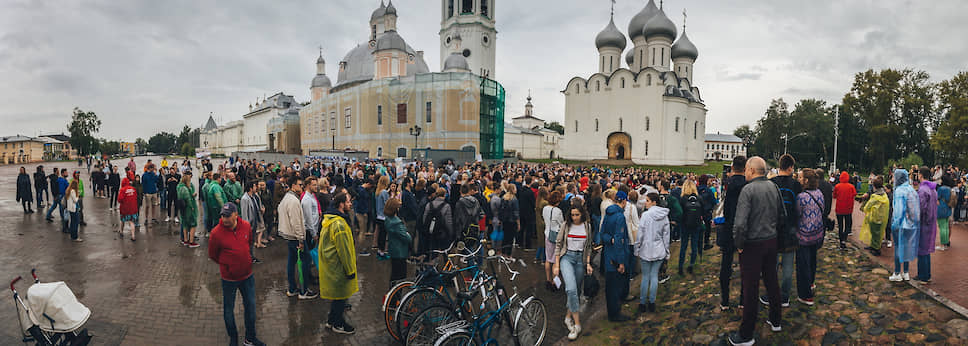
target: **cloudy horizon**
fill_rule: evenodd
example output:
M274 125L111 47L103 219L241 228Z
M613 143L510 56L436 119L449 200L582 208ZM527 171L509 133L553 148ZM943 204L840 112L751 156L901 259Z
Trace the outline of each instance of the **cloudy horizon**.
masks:
M0 74L6 81L0 88L0 118L6 125L2 135L64 133L74 107L97 113L103 123L98 137L131 140L164 131L177 133L183 126L201 127L212 112L219 124L240 119L254 100L280 92L293 95L301 102L309 101L309 84L315 73L315 60L322 45L328 75L335 81L338 61L354 46L367 40L369 15L379 4L379 0L269 2L244 0L221 3L213 1L57 1L0 0ZM955 0L924 1L888 0L788 2L665 0L664 11L682 29L683 9L688 10L687 33L700 52L693 75L707 106L707 132L731 133L737 126L756 123L774 97L792 104L803 98L818 98L836 104L850 88L854 74L872 68L908 68L927 71L936 83L966 69L968 42L956 39L968 31L961 21L968 4ZM597 71L594 37L609 22L609 0L513 1L497 0L495 17L498 32L496 78L507 90L505 118L522 115L528 90L533 94L536 116L549 121L563 121L565 101L560 91L573 76L588 77ZM430 71L439 71L440 0L394 0L399 15L398 31L415 50L423 50ZM645 5L646 0L617 1L614 22L627 37L628 21Z

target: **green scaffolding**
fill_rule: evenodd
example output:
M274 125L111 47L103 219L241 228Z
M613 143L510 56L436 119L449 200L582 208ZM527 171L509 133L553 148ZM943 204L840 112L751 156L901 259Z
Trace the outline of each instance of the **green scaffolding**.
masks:
M480 78L480 152L483 159L502 159L504 154L503 140L504 136L504 124L505 90L501 84L493 80L485 78Z

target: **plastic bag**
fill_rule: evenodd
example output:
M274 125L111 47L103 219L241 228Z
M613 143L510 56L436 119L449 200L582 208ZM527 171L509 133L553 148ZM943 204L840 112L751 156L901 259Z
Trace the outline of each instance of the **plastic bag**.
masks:
M310 257L316 268L319 268L318 248L314 248L309 251L309 253Z
M303 250L301 249L297 249L297 260L296 264L297 274L297 280L300 286L304 286L302 268L302 254Z
M871 239L871 235L870 224L867 222L863 222L861 228L859 235L858 233L858 238L862 244L870 244Z

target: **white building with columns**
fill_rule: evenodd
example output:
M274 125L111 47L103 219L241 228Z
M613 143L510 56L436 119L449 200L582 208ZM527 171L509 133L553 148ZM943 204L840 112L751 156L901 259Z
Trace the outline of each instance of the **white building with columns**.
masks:
M614 16L594 40L598 51L597 72L586 78L579 76L572 78L561 92L565 95L565 139L561 156L566 159L581 160L609 159L614 160L630 160L637 164L678 165L702 165L704 156L705 124L707 110L693 79L693 68L699 51L686 35L684 24L682 34L678 35L677 28L662 9L650 0L646 6L631 19L627 31L634 45L626 52L628 42L625 35L615 26ZM620 65L624 53L626 66Z

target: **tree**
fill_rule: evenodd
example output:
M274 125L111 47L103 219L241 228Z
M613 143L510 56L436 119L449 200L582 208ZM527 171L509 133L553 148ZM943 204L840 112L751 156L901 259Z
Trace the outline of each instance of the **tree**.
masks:
M751 129L749 125L741 125L734 130L733 134L743 140L744 146L751 145L755 138L755 132Z
M191 144L186 142L182 144L180 151L181 154L186 157L193 157L195 154L195 149Z
M192 129L186 124L182 129L177 138L176 147L180 149L184 144L188 143L192 143Z
M120 151L120 142L116 141L111 141L101 138L98 142L99 149L102 155L109 155L107 156L118 154Z
M795 157L799 166L808 167L817 167L823 164L829 163L832 158L833 147L834 111L833 107L827 106L825 101L817 99L803 99L796 104L790 114L787 132L788 139L785 144L787 151Z
M133 154L137 155L144 152L146 150L148 146L147 142L143 139L139 137L135 140L134 145L135 143L135 153Z
M94 112L85 112L76 106L73 110L72 120L67 127L71 135L70 143L73 148L77 149L80 155L88 155L94 153L97 149L97 140L92 136L99 131L99 129L102 123Z
M176 151L176 145L177 137L173 134L166 132L161 132L150 137L147 144L148 151L156 153L170 153Z
M783 142L781 138L788 130L790 114L787 103L782 98L772 100L764 115L764 117L758 120L754 131L756 135L750 152L767 158L778 159L782 153L783 149Z
M939 123L930 140L931 147L937 154L936 159L952 162L957 160L958 165L962 167L968 166L968 72L960 72L951 79L938 84L937 88Z
M544 126L545 128L553 130L557 132L561 135L563 135L565 130L564 126L560 124L560 123L556 121L553 121L549 123L545 123Z

